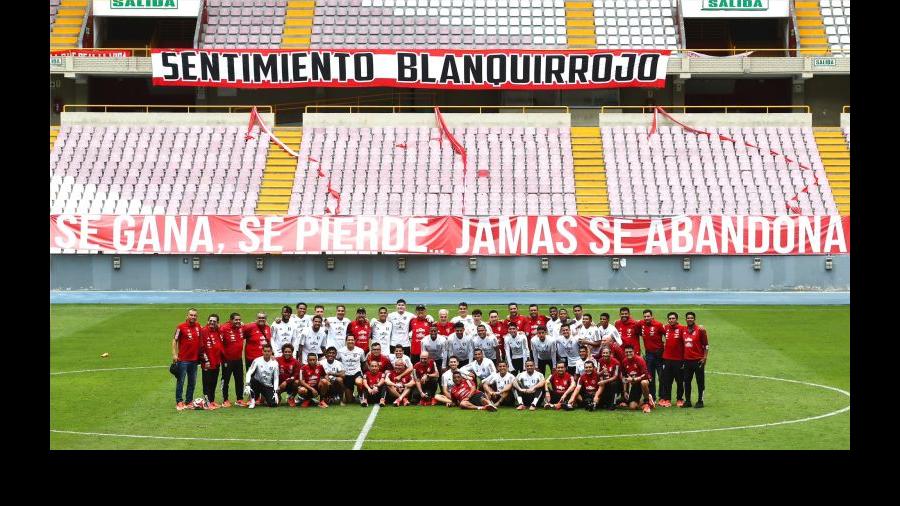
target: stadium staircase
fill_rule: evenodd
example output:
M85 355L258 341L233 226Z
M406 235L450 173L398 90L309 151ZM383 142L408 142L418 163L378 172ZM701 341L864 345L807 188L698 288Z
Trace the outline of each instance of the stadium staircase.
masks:
M256 209L257 214L287 215L297 168L297 160L283 150L276 143L271 143L269 149ZM299 151L302 138L302 128L275 127L274 132L275 136L295 151Z
M286 49L293 48L309 48L312 29L314 18L315 0L288 0L285 19L284 32L282 36L282 48Z
M52 152L56 141L56 139L59 133L59 126L50 126L50 152Z
M580 127L572 126L571 131L572 154L574 163L575 188L577 211L579 215L608 215L610 211L602 144L599 127Z
M569 49L593 49L597 48L595 30L595 20L592 1L567 1L565 3L567 42Z
M795 0L794 4L797 22L798 43L801 55L810 56L824 56L829 54L829 47L825 32L823 20L818 0L808 1Z
M78 36L88 9L88 0L62 0L54 23L50 35L50 50L57 50L70 49L78 47Z
M813 130L818 149L839 214L844 215L850 215L850 155L846 139L840 128L834 127L818 127Z

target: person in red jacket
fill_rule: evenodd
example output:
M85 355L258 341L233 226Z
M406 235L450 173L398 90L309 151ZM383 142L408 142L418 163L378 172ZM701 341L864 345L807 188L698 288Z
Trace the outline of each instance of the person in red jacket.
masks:
M523 332L527 332L527 330L530 326L530 322L529 318L518 313L518 307L516 303L510 303L508 306L509 312L509 316L504 322L508 328L510 323L516 323L519 330ZM527 339L526 342L530 351L530 344Z
M623 346L625 354L625 359L621 365L621 373L623 386L624 398L627 402L627 407L632 410L637 410L642 394L645 401L641 406L644 413L649 413L654 402L649 390L649 374L646 363L640 356L635 355L633 345L627 344Z
M685 312L686 324L683 336L684 344L684 379L685 401L682 407L691 407L691 387L693 376L697 375L698 399L695 408L703 408L703 395L705 388L705 366L708 356L708 340L706 328L696 324L696 316L693 311Z
M288 393L288 404L292 407L296 406L295 396L300 392L300 378L301 364L294 356L294 347L292 343L287 343L282 346L281 355L276 358L278 366L279 372L277 395L279 396L283 392Z
M242 335L246 342L245 351L245 364L248 369L256 358L263 356L263 347L268 344L271 345L271 329L267 323L267 315L263 312L258 312L255 323L248 323L242 327Z
M529 307L529 316L526 320L526 326L523 330L529 337L529 338L537 336L537 328L540 326L546 326L548 319L546 316L540 314L538 305L532 303Z
M300 368L299 384L300 382L300 397L306 399L302 402L301 407L308 407L312 404L316 404L321 408L327 408L328 406L326 399L331 383L328 379L328 375L323 365L318 362L318 356L310 353L307 357L307 363Z
M176 409L180 411L186 408L184 394L186 393L188 403L192 402L196 383L196 376L201 338L200 333L200 326L197 322L198 311L194 308L189 308L185 321L179 324L176 328L172 343L172 361L177 365L176 386ZM184 384L185 376L187 376L187 390L184 392Z
M410 350L410 358L413 364L417 363L421 354L422 348L422 341L425 337L430 335L431 322L427 321L427 308L423 305L418 305L416 309L416 318L412 319L409 324L410 338L411 345Z
M390 369L391 359L383 353L380 343L372 343L371 348L371 352L366 356L364 365L366 365L373 360L378 362L382 372Z
M643 312L643 319L641 323L640 335L643 340L644 352L644 357L650 376L649 390L655 399L657 395L656 385L657 383L657 376L662 376L662 366L663 338L666 332L664 325L653 318L653 311L646 308Z
M683 337L685 328L678 323L678 314L670 311L667 315L666 335L664 343L663 360L664 364L661 384L659 393L660 397L659 406L668 407L672 406L671 399L672 381L676 381L677 389L677 406L681 407L683 403L684 388L683 377L684 343Z
M215 409L219 407L215 400L215 392L218 381L220 366L224 360L224 349L221 337L221 332L218 324L219 320L219 314L213 313L208 316L208 325L200 329L201 339L199 354L202 372L202 380L203 392L209 402L209 409Z
M620 371L620 363L616 358L612 357L612 353L608 347L601 348L601 356L597 364L598 373L601 379L598 385L600 403L601 407L611 410L616 410L615 395L621 392Z
M631 318L629 307L623 307L619 309L620 319L615 322L615 327L618 331L622 340L622 345L629 344L633 346L635 352L639 357L641 354L641 349L639 337L642 329L640 322Z
M242 333L242 323L240 313L232 312L228 323L219 326L224 350L222 368L222 390L223 400L222 407L232 407L228 395L230 380L234 379L234 388L236 403L241 406L244 402L242 398L244 385L244 370L242 360L244 344Z
M355 346L362 348L366 354L369 352L369 343L372 332L371 325L366 316L366 309L361 307L356 310L357 318L349 324L347 330L347 335L353 336L355 340Z

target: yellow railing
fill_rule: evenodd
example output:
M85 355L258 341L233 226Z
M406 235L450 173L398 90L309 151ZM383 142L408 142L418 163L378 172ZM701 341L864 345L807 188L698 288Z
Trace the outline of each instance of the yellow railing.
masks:
M844 107L843 105L842 112L845 113L850 113L850 105L845 105Z
M306 107L305 112L331 112L337 112L334 110L347 110L351 113L355 112L378 112L375 110L386 110L392 113L398 113L409 109L411 113L420 111L425 112L433 111L435 106L422 106L388 105L383 106L375 105L310 105ZM557 110L565 113L569 113L569 106L455 106L437 106L443 111L447 111L460 112L460 110L476 111L480 114L493 110L516 111L525 113L531 110L536 110L544 112L548 110Z
M91 52L126 51L130 51L132 57L150 57L151 53L154 48L146 47L141 48L74 48L55 50L51 50L51 52L66 51Z
M304 109L309 106L320 105L353 105L354 101L356 106L369 105L373 104L363 104L362 101L371 102L382 102L387 100L394 101L401 100L405 98L413 98L420 100L424 97L429 98L433 104L437 94L433 92L431 93L418 93L410 91L410 92L385 93L369 94L347 97L340 97L328 99L321 99L298 102L279 104L275 104L274 109L276 113L281 112Z
M171 111L159 111L163 109L179 112L198 113L222 112L235 113L250 112L253 107L257 107L259 113L269 113L273 112L272 106L266 105L239 105L235 106L227 105L63 105L63 112L76 112L76 110L83 112L142 112L146 113L157 112L173 112ZM123 109L131 109L127 111L123 111Z
M673 113L677 112L686 113L693 110L701 111L706 110L724 110L725 113L732 112L746 113L748 109L765 113L774 112L791 112L795 110L806 113L810 113L810 106L806 105L767 105L763 106L747 105L733 105L729 106L715 105L700 105L688 106L660 105L667 113ZM627 105L614 106L613 105L600 107L601 114L609 112L638 111L642 113L648 113L652 112L655 106L625 106Z

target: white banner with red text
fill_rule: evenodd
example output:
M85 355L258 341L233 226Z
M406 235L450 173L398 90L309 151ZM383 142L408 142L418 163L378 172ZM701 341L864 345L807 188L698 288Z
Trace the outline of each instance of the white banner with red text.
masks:
M642 219L597 216L403 217L368 216L196 216L76 215L50 215L50 253L67 251L117 253L197 254L314 254L320 253L367 254L381 253L480 256L538 255L767 255L848 254L850 250L850 216L690 216Z
M538 90L620 88L640 87L664 88L670 50L441 50L434 49L346 50L311 49L295 50L220 49L154 49L151 54L153 86L185 86L251 88L340 87L399 87L404 88Z

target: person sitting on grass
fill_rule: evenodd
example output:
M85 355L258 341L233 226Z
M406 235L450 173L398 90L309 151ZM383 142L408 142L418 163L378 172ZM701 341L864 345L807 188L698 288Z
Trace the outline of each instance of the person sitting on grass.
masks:
M435 395L438 389L440 374L436 363L431 357L429 352L423 349L419 361L415 364L414 369L415 373L414 377L418 393L420 398L419 405L424 406L434 406L437 402Z
M369 402L378 402L380 406L384 406L386 401L385 375L380 370L380 364L375 361L370 361L368 370L362 374L361 381L360 406L367 407Z
M268 343L262 346L262 356L256 358L252 362L246 373L245 384L245 394L248 395L250 400L248 406L251 409L255 408L258 396L262 397L267 406L275 408L278 404L278 385L279 368L277 360L273 358L272 347Z
M650 413L654 403L650 390L650 375L646 363L643 358L635 354L633 344L626 344L623 346L625 358L621 366L623 389L623 400L627 403L627 407L632 410L637 410L642 394L645 401L641 406L644 413Z
M301 364L294 356L294 347L291 343L287 343L282 346L282 355L276 359L278 363L279 372L278 387L278 392L286 392L288 395L288 404L292 407L296 405L295 396L299 393Z
M394 364L394 368L388 372L385 378L385 383L387 394L391 399L395 399L393 403L396 407L409 405L408 398L416 384L412 374L406 371L405 363L401 360L397 360Z
M476 390L474 382L469 378L465 377L459 370L453 371L453 381L454 385L451 390L451 400L454 405L458 405L461 409L472 410L479 410L496 411L497 408L489 402L483 392Z
M308 407L312 404L316 404L321 408L327 408L326 396L329 391L331 382L328 379L328 375L322 365L318 363L318 358L316 354L309 354L307 357L307 364L300 369L299 386L299 395L303 400L300 407Z
M500 360L497 365L498 371L482 381L482 388L487 395L490 401L496 406L507 404L511 406L515 405L515 399L512 393L514 388L515 379L515 375L508 372L508 363L504 360Z

